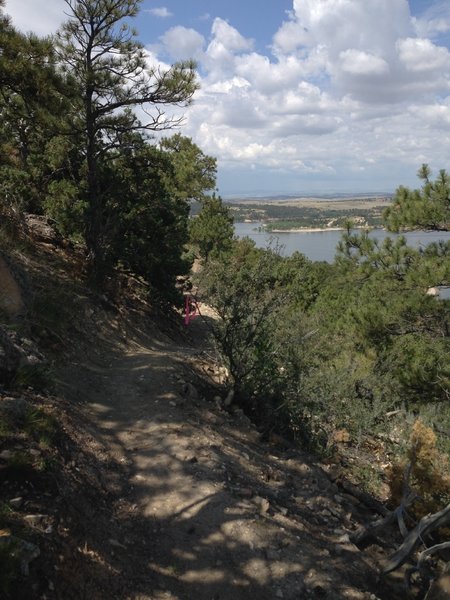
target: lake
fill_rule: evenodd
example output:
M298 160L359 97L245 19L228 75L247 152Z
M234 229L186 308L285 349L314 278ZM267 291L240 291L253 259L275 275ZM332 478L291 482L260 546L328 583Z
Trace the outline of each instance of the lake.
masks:
M343 231L303 232L280 233L270 234L260 229L262 223L248 223L236 222L235 227L235 233L237 237L248 237L255 241L257 247L264 248L277 244L281 246L283 255L288 256L297 251L305 255L312 260L319 261L333 262L337 245L341 238ZM450 241L450 232L415 231L404 234L409 245L417 248L424 247L430 243L441 240ZM395 237L396 235L380 229L374 229L368 235L381 241L387 237Z

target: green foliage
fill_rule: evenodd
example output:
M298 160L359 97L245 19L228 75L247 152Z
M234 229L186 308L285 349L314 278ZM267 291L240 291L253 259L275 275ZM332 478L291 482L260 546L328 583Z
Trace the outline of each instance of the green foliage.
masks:
M391 379L393 384L397 384L399 392L408 404L432 403L436 401L447 402L450 391L450 346L448 340L436 338L432 336L416 333L407 333L395 339L384 359L382 367L385 372Z
M276 320L281 311L286 300L286 291L282 289L276 273L280 257L275 252L257 250L249 240L237 241L232 254L227 255L226 261L210 261L202 275L202 285L210 303L217 312L219 319L214 326L213 333L230 374L230 384L234 391L236 400L251 410L258 410L261 415L268 410L283 377L277 361L277 341L273 335Z
M52 181L49 186L47 195L43 203L43 208L46 214L54 220L57 230L64 235L78 240L82 238L84 216L87 206L85 202L80 199L79 188L75 182L65 179L57 181Z
M163 138L160 143L160 148L169 158L173 168L165 171L166 185L172 196L180 200L189 201L196 200L202 202L205 197L205 192L215 189L217 168L216 159L204 154L197 145L193 143L191 139L178 133L168 138Z
M312 263L299 253L287 258L273 257L262 268L259 253L247 240L242 240L218 267L216 261L206 267L217 273L216 287L207 289L216 308L218 294L222 299L219 344L233 373L230 345L237 349L234 361L240 365L252 365L252 377L234 367L235 377L244 381L239 392L246 398L250 397L253 411L272 415L276 426L287 429L307 447L326 453L329 439L336 429L342 428L349 432L353 440L363 440L367 435L389 431L394 423L386 416L396 410L413 410L425 414L430 421L445 428L443 417L450 395L450 303L427 295L428 287L450 283L449 243L438 243L419 250L409 247L404 238L388 239L379 244L365 233L355 235L350 225L342 238L334 264ZM267 308L268 320L261 319L260 340L247 335L246 324L258 319L260 306L265 309L266 289L281 299L274 312ZM240 306L235 294L246 299L246 309ZM264 281L256 278L252 268L265 275ZM261 363L256 358L259 347L264 349ZM375 482L376 476L368 472L368 479ZM242 339L250 343L241 351ZM397 433L403 425L396 421ZM236 307L236 314L228 307Z
M324 287L316 305L315 310L324 330L341 337L348 345L347 351L354 356L354 368L368 361L369 373L377 373L379 384L369 383L374 398L389 397L392 406L401 403L425 403L447 398L450 390L448 377L447 358L450 349L449 336L450 315L447 304L438 302L426 294L426 289L435 283L437 277L444 281L448 276L448 261L432 252L420 252L408 247L403 237L396 240L387 239L380 245L366 236L345 234L341 243L336 265L335 277Z
M57 37L58 52L67 76L73 81L76 93L70 118L73 134L84 132L79 143L84 160L78 176L83 188L86 203L84 233L88 249L91 281L100 286L111 266L109 262L109 208L114 191L105 175L110 173L110 152L128 154L133 132L167 129L179 123L179 119L164 114L161 107L173 105L187 106L197 88L193 62L178 63L165 70L159 67L149 68L143 47L135 38L135 33L126 20L137 15L142 0L65 0L69 10L69 19L63 26ZM146 122L141 122L133 110L141 106L148 118Z
M198 247L200 257L205 260L218 258L222 255L229 253L232 247L232 242L234 234L233 219L228 208L224 206L220 197L213 196L211 197L205 197L201 202L201 209L199 214L191 220L189 231L191 243Z
M4 438L19 433L28 437L36 441L47 445L51 443L55 436L57 431L57 424L53 416L44 410L19 399L14 399L9 401L8 406L2 406L2 411L0 414L0 420ZM13 463L28 464L30 461L29 455L25 452L20 451L14 454Z
M0 216L16 234L21 230L21 216L24 211L44 213L53 219L58 230L65 236L87 245L87 267L92 283L100 287L110 278L117 266L131 270L147 279L152 287L174 300L175 277L188 271L190 264L184 249L188 239L188 201L203 198L205 193L215 187L216 160L206 155L188 138L177 135L163 139L158 149L149 145L148 132L170 129L181 121L168 112L171 106L188 106L197 87L194 62L188 61L163 69L159 66L149 67L145 50L135 37L130 21L140 8L141 0L66 0L68 19L54 39L40 39L18 33L7 19L1 15L0 52ZM50 301L48 320L66 321L56 305ZM40 316L34 323L39 329L46 328L41 308L36 307ZM138 118L135 108L142 108Z
M414 190L401 186L397 189L392 205L384 212L384 219L387 226L391 231L398 231L403 228L416 229L449 230L450 226L450 178L446 170L441 170L435 181L430 180L431 171L425 163L418 172L418 177L424 182L422 188Z
M64 128L63 122L68 104L66 100L69 90L55 68L55 55L53 45L49 39L40 39L31 35L24 35L15 31L10 23L0 29L0 113L2 118L0 122L0 174L2 203L6 209L25 210L39 212L46 194L51 172L47 167L43 151L49 140Z
M135 148L126 154L118 154L105 174L105 178L112 184L112 193L107 202L108 224L108 260L114 264L118 263L137 274L143 276L154 288L173 299L174 286L177 275L186 274L191 264L183 257L183 249L188 240L188 220L189 206L186 200L173 196L167 186L168 175L172 170L173 165L168 155L142 141L140 145L135 141Z

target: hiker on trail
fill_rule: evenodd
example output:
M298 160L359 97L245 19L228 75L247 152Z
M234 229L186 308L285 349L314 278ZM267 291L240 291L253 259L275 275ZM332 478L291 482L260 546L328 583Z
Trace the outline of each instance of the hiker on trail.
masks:
M196 299L186 293L185 298L185 326L189 325L190 320L196 318L200 313L198 304Z

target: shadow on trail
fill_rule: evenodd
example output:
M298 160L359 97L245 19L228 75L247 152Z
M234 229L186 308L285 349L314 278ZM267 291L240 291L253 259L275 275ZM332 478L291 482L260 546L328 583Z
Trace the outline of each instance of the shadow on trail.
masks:
M395 599L395 593L377 582L376 572L357 549L344 545L335 553L336 542L346 511L337 507L335 515L325 506L334 495L328 480L306 464L302 454L290 459L259 444L255 430L204 400L180 397L178 374L187 366L190 349L184 339L177 345L137 329L128 331L128 342L133 344L133 352L119 351L114 345L85 350L89 358L71 366L61 381L65 395L80 404L86 430L93 440L87 448L83 440L73 440L68 453L75 458L80 474L73 479L84 492L79 502L75 496L63 498L72 513L72 534L77 540L78 551L63 568L56 589L57 597L76 600L124 599L220 600L328 598L368 598L372 592L382 599Z

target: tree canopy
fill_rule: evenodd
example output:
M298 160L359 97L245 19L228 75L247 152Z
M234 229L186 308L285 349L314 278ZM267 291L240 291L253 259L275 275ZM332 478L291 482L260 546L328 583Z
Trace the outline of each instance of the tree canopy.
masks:
M57 52L65 73L74 83L76 94L71 121L74 135L81 134L83 162L82 169L85 181L84 197L86 201L84 236L89 250L91 279L99 284L104 277L107 266L107 219L106 210L108 186L102 175L107 169L108 153L120 149L126 152L126 145L133 139L129 133L168 129L180 123L181 117L167 115L167 106L188 106L197 87L194 62L178 63L167 69L149 66L145 52L126 19L136 16L142 0L65 0L69 10L69 19L57 35ZM140 107L140 118L134 111Z
M192 243L198 247L199 254L201 258L207 260L211 258L216 258L231 251L234 231L233 219L229 209L225 206L220 198L213 195L214 196L204 198L201 202L201 210L198 216L192 219L190 226L190 238Z
M392 205L386 209L384 216L385 223L391 231L398 231L402 229L425 229L446 231L450 230L450 177L446 170L442 169L435 180L431 180L431 169L424 163L418 172L418 176L423 182L422 188L413 190L401 185L397 190Z
M184 251L188 238L189 207L192 200L203 201L216 185L216 160L206 154L189 138L178 132L156 141L149 135L155 131L168 131L182 123L182 110L188 107L197 88L195 64L189 61L166 67L151 64L130 23L142 4L140 0L66 0L69 19L54 37L44 39L18 33L8 18L1 11L0 50L0 93L1 213L10 217L28 211L49 215L60 232L85 245L90 281L101 287L117 266L140 274L153 286L172 299L176 276L187 272L190 264Z

